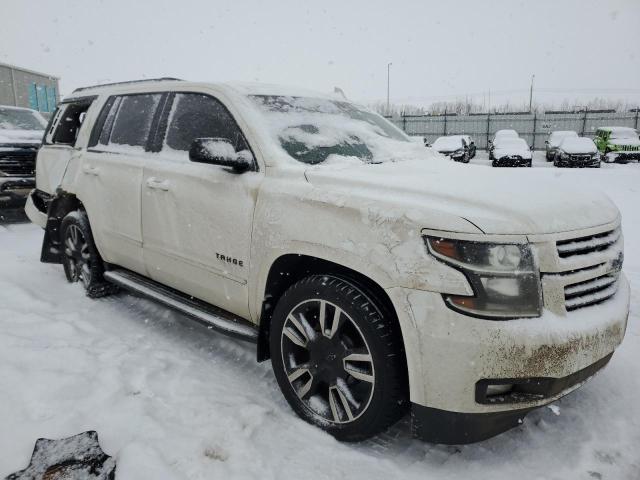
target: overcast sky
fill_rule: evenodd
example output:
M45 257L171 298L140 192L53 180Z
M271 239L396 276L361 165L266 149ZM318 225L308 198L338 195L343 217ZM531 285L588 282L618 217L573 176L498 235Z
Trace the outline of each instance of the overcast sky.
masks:
M391 62L391 100L399 103L409 101L421 103L469 95L481 100L490 88L494 98L507 96L519 101L527 97L531 74L535 73L536 96L560 100L566 97L605 95L640 101L640 0L476 1L397 1L307 1L119 0L54 0L50 1L0 0L0 61L60 76L62 94L83 85L147 77L172 76L193 80L235 80L290 84L328 91L339 85L348 96L363 101L386 99L387 62Z

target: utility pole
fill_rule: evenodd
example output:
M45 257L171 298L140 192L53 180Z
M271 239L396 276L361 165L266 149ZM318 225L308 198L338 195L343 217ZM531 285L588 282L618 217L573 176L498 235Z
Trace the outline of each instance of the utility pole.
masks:
M533 90L535 74L533 74L531 78L530 94L529 103L529 113L533 112L532 111L532 102Z
M390 111L390 67L392 64L390 61L387 65L387 115L389 115Z

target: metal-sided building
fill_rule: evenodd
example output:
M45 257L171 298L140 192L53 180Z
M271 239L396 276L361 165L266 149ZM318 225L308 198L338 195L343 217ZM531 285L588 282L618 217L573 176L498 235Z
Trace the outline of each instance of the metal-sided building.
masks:
M59 97L59 78L52 75L41 73L11 65L0 63L0 105L6 105L30 108L46 114L54 111Z

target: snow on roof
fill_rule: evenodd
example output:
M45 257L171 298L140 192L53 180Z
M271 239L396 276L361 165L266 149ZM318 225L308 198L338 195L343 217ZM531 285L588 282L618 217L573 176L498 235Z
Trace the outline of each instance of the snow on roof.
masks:
M262 83L244 82L190 82L182 80L169 78L158 79L138 80L127 82L119 82L110 84L81 87L75 90L70 96L93 94L114 90L119 91L128 91L145 90L150 86L158 86L165 87L169 90L175 89L175 87L198 86L209 86L223 90L230 90L238 94L247 96L252 95L306 97L320 98L345 101L343 96L334 92L320 92L308 89L292 86Z
M468 143L472 142L471 141L471 139L470 135L464 134L459 134L457 135L448 135L448 137L454 138L458 138L466 140L464 141Z
M230 88L244 95L284 96L299 97L306 97L321 98L344 101L345 99L342 95L334 93L320 92L310 89L293 86L274 84L247 82L226 82L218 85Z
M599 127L598 130L610 131L611 132L629 133L633 133L637 134L637 131L633 128L629 127L611 126L607 126L603 127Z
M494 138L506 137L517 138L519 137L519 135L515 130L511 129L505 129L501 130L498 130L495 134Z
M573 131L552 131L549 136L549 144L554 147L558 147L564 138L569 137L578 137L577 132Z
M567 153L577 154L578 153L595 153L597 150L597 148L593 141L589 138L583 137L564 137L560 143L559 147Z

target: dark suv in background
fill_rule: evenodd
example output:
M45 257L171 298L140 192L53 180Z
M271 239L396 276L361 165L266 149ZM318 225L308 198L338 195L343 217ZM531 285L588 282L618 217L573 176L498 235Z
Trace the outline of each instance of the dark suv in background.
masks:
M7 106L0 106L0 209L20 207L24 206L28 194L35 186L35 165L36 155L41 143L47 121L37 112L29 109Z

